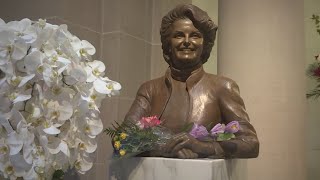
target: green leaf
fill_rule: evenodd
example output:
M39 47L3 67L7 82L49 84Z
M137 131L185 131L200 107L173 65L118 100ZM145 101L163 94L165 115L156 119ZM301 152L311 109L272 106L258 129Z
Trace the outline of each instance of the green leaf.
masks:
M110 125L113 127L109 127L104 130L104 132L112 138L117 134L119 134L123 132L131 131L131 129L135 129L136 127L136 126L133 122L127 121L121 124L117 122L116 122L113 124Z
M220 133L222 134L218 134L217 141L224 141L229 140L236 137L235 136L235 135L231 133Z
M311 91L312 92L307 93L306 97L307 95L307 98L309 98L313 97L315 99L319 98L320 94L320 89L315 89Z

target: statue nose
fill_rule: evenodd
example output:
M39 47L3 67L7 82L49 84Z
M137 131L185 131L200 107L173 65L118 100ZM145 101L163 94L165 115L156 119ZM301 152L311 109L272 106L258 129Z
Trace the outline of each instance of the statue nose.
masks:
M185 38L185 42L184 40L183 44L185 47L189 47L191 44L189 40L189 38Z

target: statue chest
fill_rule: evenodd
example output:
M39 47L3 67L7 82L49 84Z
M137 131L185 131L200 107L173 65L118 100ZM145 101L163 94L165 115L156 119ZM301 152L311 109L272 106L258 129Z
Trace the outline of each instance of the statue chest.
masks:
M217 123L221 122L221 115L219 105L216 97L209 93L200 89L195 88L188 92L183 84L180 83L173 86L171 93L167 91L168 95L156 96L158 98L153 98L152 103L151 115L157 114L163 122L162 124L166 127L176 133L182 132L183 127L190 123L195 123L203 125L210 129Z

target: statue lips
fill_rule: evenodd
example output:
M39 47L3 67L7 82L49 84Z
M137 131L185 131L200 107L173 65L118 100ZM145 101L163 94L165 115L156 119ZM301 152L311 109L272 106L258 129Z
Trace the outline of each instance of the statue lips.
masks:
M190 53L196 50L188 48L187 48L183 48L178 51L181 51L185 53Z

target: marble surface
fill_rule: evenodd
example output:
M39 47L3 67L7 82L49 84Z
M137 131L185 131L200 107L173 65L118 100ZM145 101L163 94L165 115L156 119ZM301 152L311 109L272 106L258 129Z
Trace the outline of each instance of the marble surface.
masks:
M246 160L234 159L227 160L221 159L183 159L161 158L148 157L146 158L132 158L114 161L110 164L110 171L108 179L115 180L214 180L242 180L247 179L246 176L247 168L246 164Z

